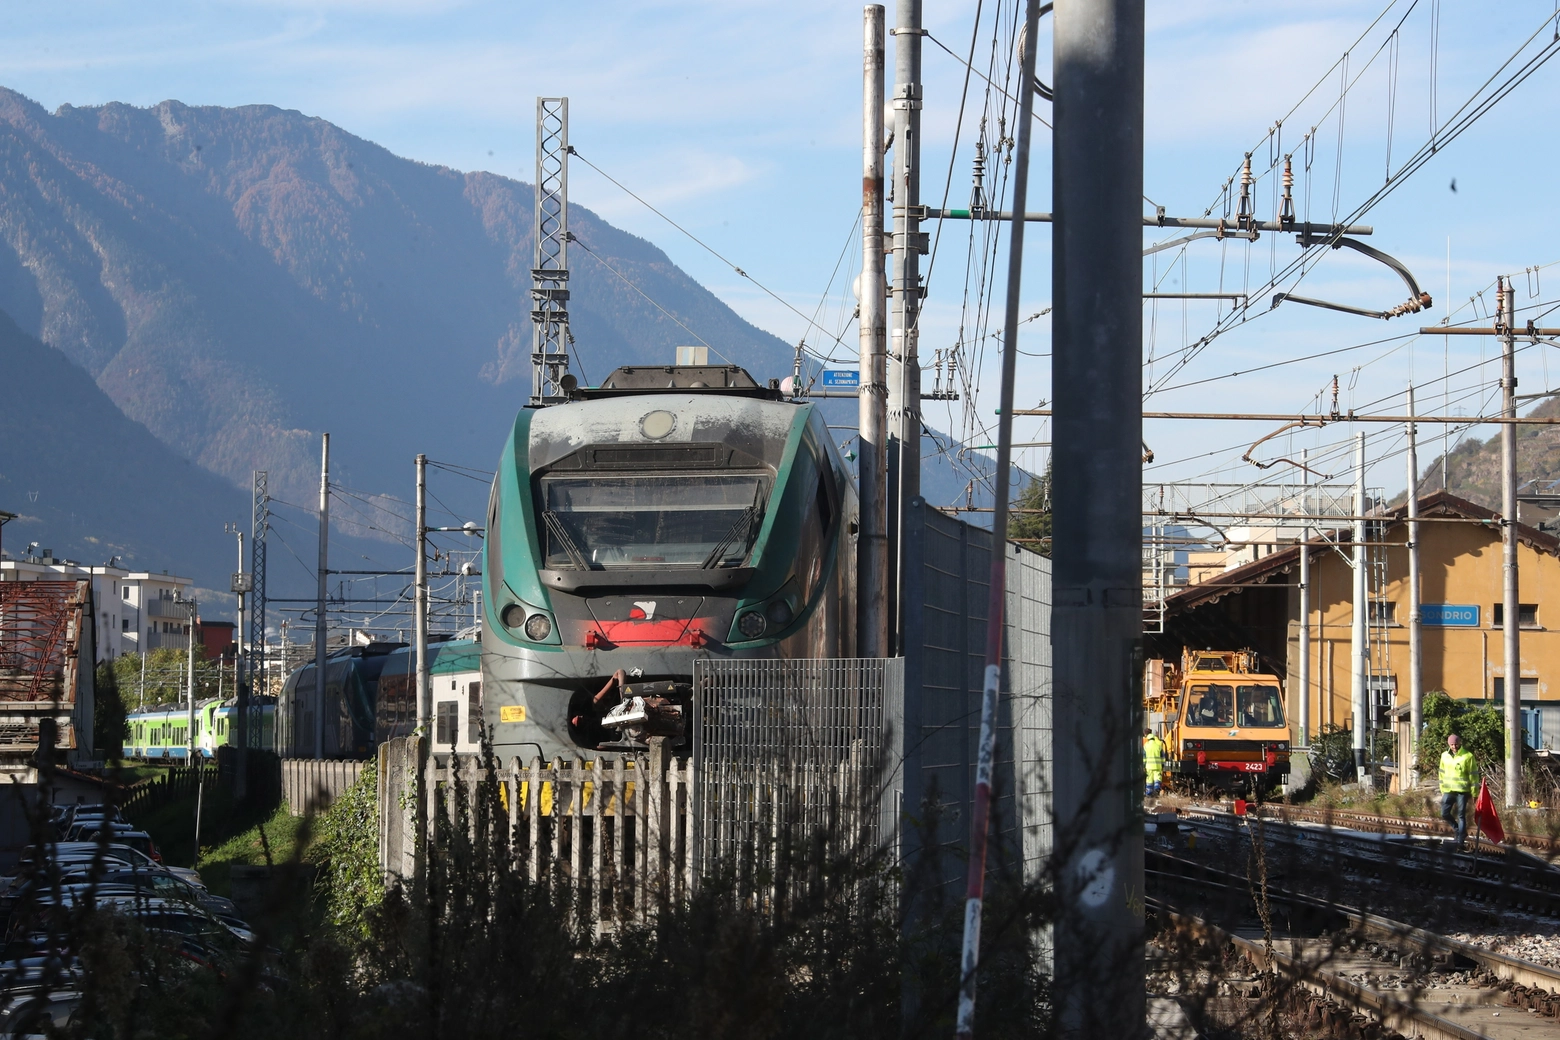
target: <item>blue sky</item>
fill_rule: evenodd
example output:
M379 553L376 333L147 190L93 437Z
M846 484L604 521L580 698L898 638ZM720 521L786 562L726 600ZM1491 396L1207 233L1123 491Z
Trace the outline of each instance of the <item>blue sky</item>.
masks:
M855 3L599 2L544 4L446 0L97 2L0 8L0 81L49 107L106 103L272 104L318 115L413 159L531 179L535 96L569 95L575 147L794 305L855 345L849 318L859 166L861 5ZM1146 194L1173 214L1202 214L1253 148L1259 214L1272 210L1269 128L1284 119L1281 152L1294 151L1314 219L1352 212L1430 135L1432 109L1444 121L1535 31L1529 54L1552 37L1553 0L1257 3L1234 0L1149 1ZM1407 262L1444 316L1448 286L1459 319L1502 271L1518 274L1519 307L1560 299L1560 266L1524 275L1524 269L1560 261L1560 211L1553 198L1558 61L1543 67L1362 218L1377 230L1368 241ZM1170 291L1251 291L1253 319L1211 342L1151 400L1162 410L1294 411L1306 408L1337 373L1344 408L1400 395L1410 378L1420 384L1421 407L1440 410L1443 373L1496 356L1485 341L1399 340L1261 372L1201 382L1268 363L1398 335L1421 323L1418 315L1385 322L1256 300L1269 271L1300 254L1290 237L1248 244L1204 242L1145 261L1145 278ZM571 169L572 200L647 238L755 323L795 343L807 324L581 164ZM1267 427L1157 423L1147 431L1158 460L1150 479L1250 480L1259 474L1238 457ZM924 195L940 202L954 142L965 69L931 41L926 45ZM944 232L923 325L922 358L952 346L973 324L965 304L968 226ZM1343 251L1320 260L1298 292L1368 307L1392 306L1407 295L1395 274ZM1216 320L1213 304L1163 304L1145 312L1145 350L1156 378ZM981 400L927 406L933 424L983 443L995 396L994 357L967 351ZM1023 327L1020 401L1049 399L1049 328L1043 317ZM971 47L975 2L926 3L931 36L962 55ZM968 96L948 193L955 206L968 200L972 129L988 101L977 78ZM1024 314L1038 313L1049 303L1049 236L1035 226L1026 263ZM1399 432L1373 435L1371 483L1397 490L1404 481ZM1452 378L1446 406L1475 412L1497 373L1495 364ZM1560 357L1549 374L1548 347L1531 347L1518 360L1523 393L1560 385ZM1031 208L1049 208L1050 131L1038 127ZM983 2L976 64L991 57L994 15L1011 19L1012 6ZM1337 427L1272 444L1286 449L1342 443L1351 432ZM1339 58L1349 51L1339 158ZM1026 421L1018 440L1049 440L1042 422ZM1040 467L1044 449L1028 449L1022 460ZM843 248L846 261L824 296ZM1000 285L1000 262L985 273Z

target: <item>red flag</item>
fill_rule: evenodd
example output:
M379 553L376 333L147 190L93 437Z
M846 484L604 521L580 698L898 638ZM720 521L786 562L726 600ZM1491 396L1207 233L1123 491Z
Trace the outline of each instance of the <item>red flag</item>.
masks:
M1496 844L1502 844L1505 840L1504 830L1486 783L1481 780L1481 787L1474 808L1475 819L1480 830Z

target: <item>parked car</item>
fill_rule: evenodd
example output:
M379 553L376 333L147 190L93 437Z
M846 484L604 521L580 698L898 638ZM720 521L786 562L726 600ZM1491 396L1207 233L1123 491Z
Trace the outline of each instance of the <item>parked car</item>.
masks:
M80 991L66 990L47 992L33 992L10 995L0 1003L0 1037L14 1038L68 1035L84 999Z
M111 843L128 845L138 850L154 861L160 863L162 858L151 837L147 832L136 829L129 825L109 824L84 824L73 828L69 841L93 843L102 840L105 830Z

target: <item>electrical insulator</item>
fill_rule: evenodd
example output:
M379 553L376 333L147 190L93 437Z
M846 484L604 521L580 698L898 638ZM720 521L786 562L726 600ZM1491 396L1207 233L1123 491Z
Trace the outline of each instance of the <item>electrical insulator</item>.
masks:
M1282 200L1279 221L1281 225L1290 226L1295 222L1294 206L1292 192L1294 181L1291 155L1285 155L1282 182Z
M1245 153L1241 175L1241 193L1237 213L1237 226L1243 229L1249 227L1252 222L1251 188L1253 181L1251 170L1251 153Z

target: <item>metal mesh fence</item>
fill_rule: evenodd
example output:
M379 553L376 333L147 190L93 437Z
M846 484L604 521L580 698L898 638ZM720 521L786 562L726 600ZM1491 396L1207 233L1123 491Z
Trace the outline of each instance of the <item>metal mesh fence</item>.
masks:
M894 839L899 797L899 774L889 744L903 715L903 659L807 659L803 660L699 660L694 673L696 716L694 738L698 830L696 841L701 871L727 867L747 876L764 870L763 860L785 839L815 841L821 836L859 848L874 848Z

